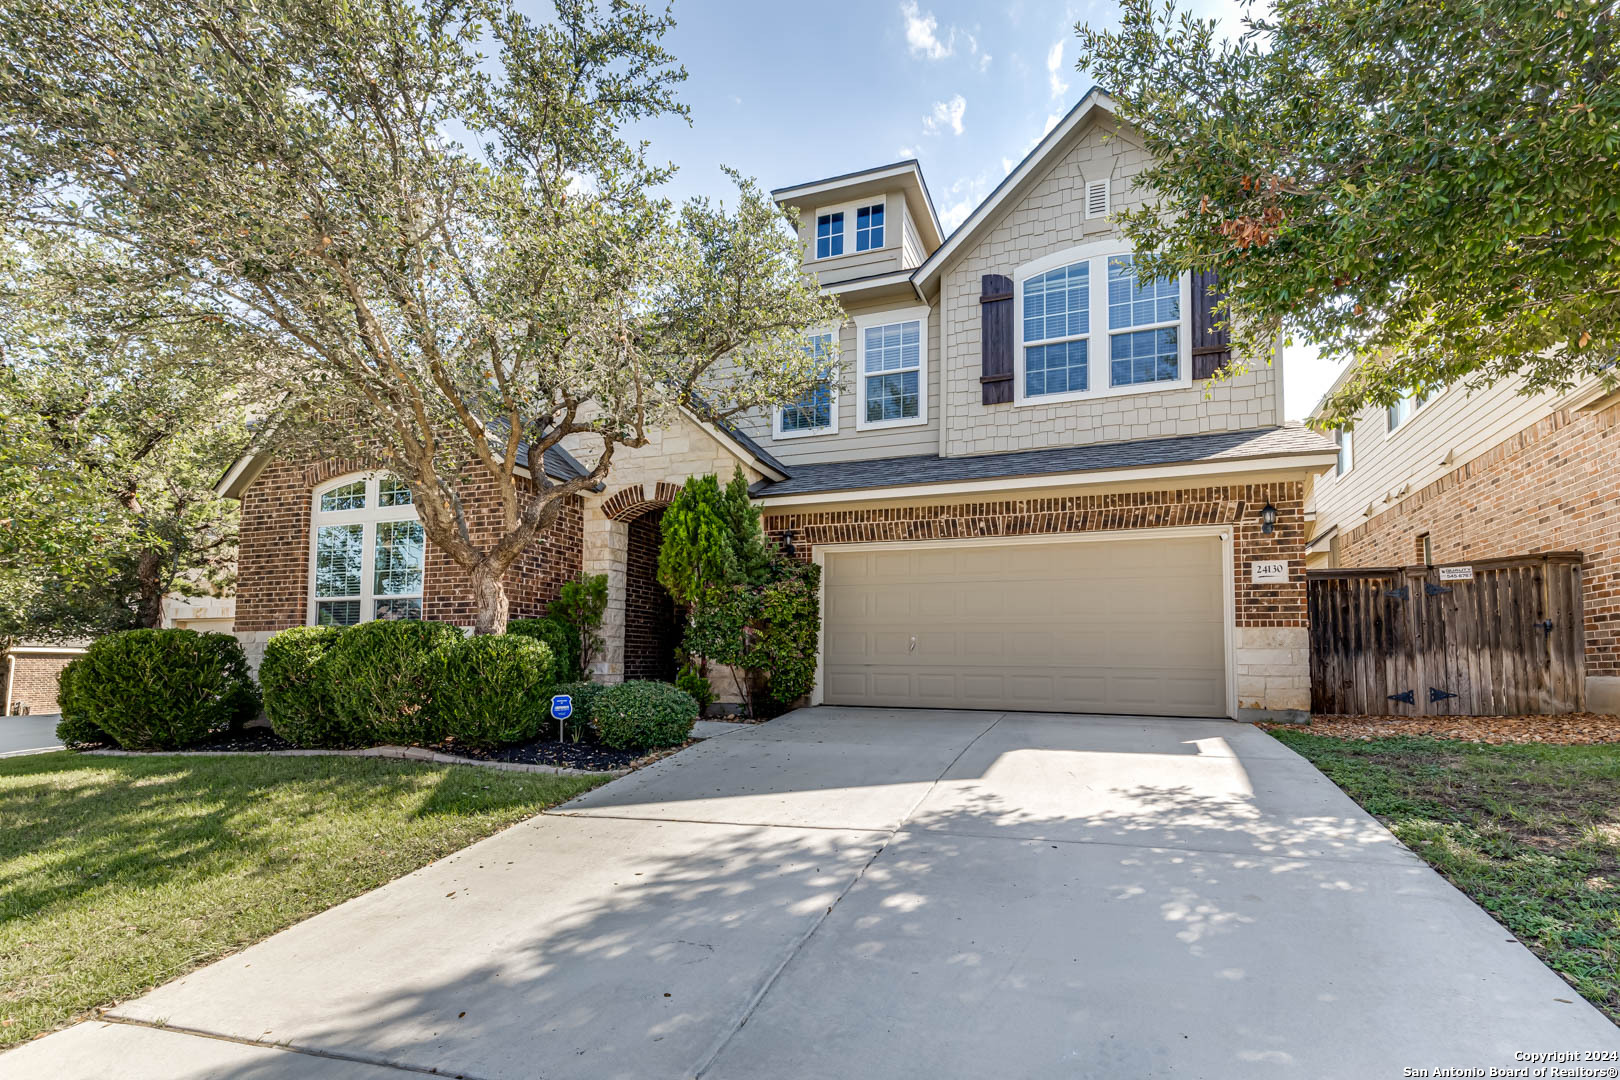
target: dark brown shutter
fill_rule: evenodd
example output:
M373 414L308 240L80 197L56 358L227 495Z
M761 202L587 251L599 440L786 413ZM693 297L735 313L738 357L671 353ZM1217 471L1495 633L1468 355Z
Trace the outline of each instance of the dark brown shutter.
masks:
M1014 398L1013 332L1014 305L1012 280L1004 275L987 274L982 277L981 296L981 335L982 367L981 378L982 404L1010 403Z
M1224 316L1217 316L1215 309L1223 297L1215 270L1205 270L1194 274L1192 280L1192 377L1196 380L1208 379L1231 360L1229 336L1224 327L1217 328L1216 324L1224 321Z

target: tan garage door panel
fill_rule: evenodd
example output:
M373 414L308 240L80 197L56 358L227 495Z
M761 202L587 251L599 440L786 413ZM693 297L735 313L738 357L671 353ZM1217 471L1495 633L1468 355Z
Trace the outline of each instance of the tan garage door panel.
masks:
M1214 716L1227 712L1220 543L1214 537L974 546L923 545L903 550L829 552L826 559L824 699L830 704L971 707L1113 713Z

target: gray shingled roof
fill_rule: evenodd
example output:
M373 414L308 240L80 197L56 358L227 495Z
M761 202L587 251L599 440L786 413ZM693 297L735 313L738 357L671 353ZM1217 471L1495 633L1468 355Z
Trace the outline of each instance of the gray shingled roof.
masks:
M1294 423L1282 427L964 457L916 456L836 463L793 465L789 480L755 484L752 494L763 499L815 493L1070 473L1179 464L1228 462L1261 457L1283 457L1336 452L1334 444L1321 434Z

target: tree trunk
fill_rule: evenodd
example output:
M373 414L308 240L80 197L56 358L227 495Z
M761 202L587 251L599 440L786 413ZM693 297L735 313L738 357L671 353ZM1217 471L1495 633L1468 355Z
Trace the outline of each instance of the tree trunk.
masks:
M508 620L509 604L503 581L504 574L494 566L492 562L486 560L473 567L470 573L470 577L476 611L474 629L475 634L500 634L505 632Z
M162 571L164 567L164 552L154 549L141 552L136 570L137 588L137 626L144 628L160 628L162 623L162 605L164 594Z

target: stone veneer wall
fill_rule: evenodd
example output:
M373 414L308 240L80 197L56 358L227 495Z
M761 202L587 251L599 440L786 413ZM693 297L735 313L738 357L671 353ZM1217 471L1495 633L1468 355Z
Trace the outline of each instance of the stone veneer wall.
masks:
M1349 567L1407 565L1421 560L1421 537L1427 533L1435 563L1453 563L1558 550L1584 552L1583 580L1589 708L1620 711L1620 403L1595 411L1564 409L1553 413L1408 496L1391 508L1345 534L1339 548L1342 565Z
M333 459L314 462L272 461L242 495L234 630L255 669L268 639L281 630L308 622L308 575L313 488L346 473L374 470L374 463ZM562 583L579 574L584 519L579 499L570 499L551 530L529 547L508 572L506 581L512 618L542 614ZM429 542L424 565L424 617L469 626L474 612L466 573ZM500 523L492 477L487 482L466 484L462 490L474 542L489 543Z
M809 561L816 545L908 541L923 543L987 537L1052 535L1224 524L1233 528L1234 626L1235 677L1239 709L1291 714L1309 708L1309 665L1304 566L1304 483L1299 481L1273 483L864 508L844 510L773 510L767 503L764 522L767 532L781 540L790 529L799 557ZM1254 560L1287 560L1290 580L1285 584L1250 585L1248 565ZM1278 512L1274 533L1265 535L1257 514L1269 501Z

